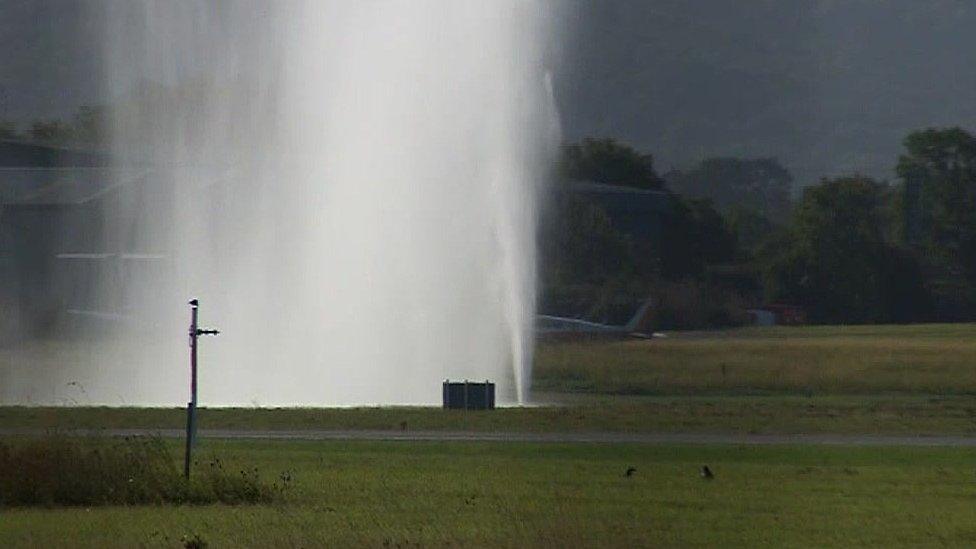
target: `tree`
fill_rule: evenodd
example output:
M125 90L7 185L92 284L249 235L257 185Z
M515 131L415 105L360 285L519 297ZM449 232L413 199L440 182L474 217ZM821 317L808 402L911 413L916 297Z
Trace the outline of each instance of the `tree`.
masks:
M62 144L72 141L74 136L74 129L69 125L60 120L40 120L33 122L30 131L30 136L33 140L42 142Z
M781 228L764 216L754 210L733 205L726 214L727 224L737 240L737 245L740 250L751 256L774 234Z
M775 222L783 222L790 216L793 175L774 158L745 159L733 158L711 158L703 161L695 168L686 172L675 172L668 175L668 185L674 191L686 197L710 199L719 211L728 214L734 209L759 215Z
M639 153L634 148L610 138L601 139L585 138L579 144L570 143L562 147L559 163L559 173L564 179L589 181L606 184L648 189L659 189L663 187L663 181L655 171L652 155Z
M636 262L630 240L624 235L613 228L608 214L600 207L576 196L559 196L549 221L543 227L540 241L543 258L545 283L551 287L573 285L603 285L615 278L633 276L636 270Z
M942 276L962 275L971 286L976 285L976 182L976 137L959 128L944 129L929 129L911 133L904 141L906 152L899 158L897 172L903 183L902 223L904 240L922 252L931 266L942 272Z
M32 123L29 132L30 138L36 141L60 145L69 144L91 147L105 145L108 141L109 120L110 111L107 107L87 106L80 106L73 116L70 123L59 119L37 120Z
M668 218L664 229L660 262L661 274L671 280L699 277L704 271L706 265L732 261L736 255L736 238L723 218L708 200L700 199L684 199L674 196L672 202L672 211Z
M541 279L542 285L542 308L552 314L583 317L608 322L621 303L632 306L632 302L646 297L646 288L641 282L636 252L631 240L613 227L610 217L605 210L580 196L560 193L551 204L540 230Z
M825 181L806 190L796 211L789 231L781 240L767 248L765 254L767 292L771 299L793 302L804 306L812 320L820 322L850 322L907 321L916 319L925 312L926 302L921 271L913 256L888 244L883 236L886 222L883 215L887 186L863 177L849 177Z
M0 140L16 139L18 136L17 129L16 125L9 121L4 120L0 120Z

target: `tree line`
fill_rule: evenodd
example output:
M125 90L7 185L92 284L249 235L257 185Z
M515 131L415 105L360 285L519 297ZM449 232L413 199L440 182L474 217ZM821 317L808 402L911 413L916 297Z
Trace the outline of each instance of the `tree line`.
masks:
M658 297L660 327L703 327L744 322L743 309L773 303L788 304L802 308L814 323L868 323L976 320L976 137L961 128L915 130L904 139L904 150L895 163L896 180L884 181L856 174L822 180L795 193L792 174L775 159L708 158L689 169L658 174L652 157L614 139L586 139L563 146L558 166L559 184L579 180L665 192L673 205L663 221L661 240L650 250L614 228L611 216L596 204L570 198L557 205L541 235L545 299L558 303L569 295L589 304L593 316L606 315L612 296L625 296L625 301L647 295Z
M82 106L67 120L56 118L34 120L25 128L18 127L15 123L5 120L0 120L0 140L28 140L33 142L65 146L77 145L89 147L96 146L105 146L107 142L107 109L103 107Z

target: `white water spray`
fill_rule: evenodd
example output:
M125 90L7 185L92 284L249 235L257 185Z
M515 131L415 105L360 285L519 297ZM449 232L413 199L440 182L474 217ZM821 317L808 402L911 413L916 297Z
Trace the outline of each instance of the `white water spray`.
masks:
M547 7L536 0L438 1L145 2L113 6L107 26L108 88L116 94L115 147L120 159L143 161L150 171L144 185L107 207L106 239L126 254L143 254L125 265L125 289L103 279L99 294L123 294L124 307L137 321L120 325L110 347L102 343L61 366L49 385L62 388L61 379L84 384L89 403L178 404L185 398L187 298L200 298L202 323L222 329L220 339L206 341L201 353L201 400L203 404L330 405L437 402L443 378L497 381L501 398L526 403L531 375L535 289L535 231L538 188L545 178L556 136L544 67ZM33 400L49 400L41 390Z

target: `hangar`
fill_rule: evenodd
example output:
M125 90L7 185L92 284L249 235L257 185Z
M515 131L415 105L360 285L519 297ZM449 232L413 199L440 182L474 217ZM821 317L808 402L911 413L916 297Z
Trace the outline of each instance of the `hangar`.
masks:
M158 253L134 252L132 239L136 237L128 228L138 226L128 215L138 215L139 209L127 207L134 201L148 201L150 170L141 166L114 167L108 154L13 141L1 141L0 146L0 319L0 341L41 334L65 320L66 314L124 314L131 306L124 286L131 272L149 257L163 257Z
M151 304L136 302L144 292L131 291L131 282L151 270L157 281L165 277L174 246L164 240L169 231L146 229L153 226L152 217L163 223L172 218L173 198L158 177L162 172L147 165L116 163L109 154L19 141L0 141L0 342L38 335L64 327L64 323L78 324L77 319L112 321L127 317ZM653 261L671 206L671 194L575 180L562 187L564 191L595 204L607 212L615 228L627 236ZM623 325L640 303L619 303L619 313L599 320ZM580 304L567 304L547 312L574 315Z

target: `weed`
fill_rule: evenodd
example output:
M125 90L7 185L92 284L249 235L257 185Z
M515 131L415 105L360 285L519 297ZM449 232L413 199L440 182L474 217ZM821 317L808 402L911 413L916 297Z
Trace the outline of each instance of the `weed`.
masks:
M225 473L222 466L211 466L187 481L182 475L165 442L155 437L104 438L100 437L70 437L54 433L43 436L0 442L0 506L87 506L117 504L208 503L219 502L232 504L270 502L276 492L275 487L262 482L255 469L251 474L237 475ZM215 458L212 464L220 464L219 459Z
M180 541L185 549L205 549L208 547L208 543L198 534L194 534L193 536L183 536Z

